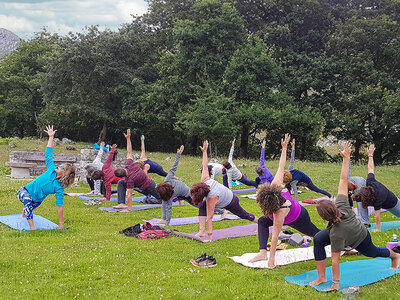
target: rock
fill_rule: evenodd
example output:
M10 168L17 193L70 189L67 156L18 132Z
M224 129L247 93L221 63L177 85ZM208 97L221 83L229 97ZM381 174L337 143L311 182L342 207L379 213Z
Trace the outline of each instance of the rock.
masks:
M11 148L15 148L16 147L13 141L10 141L9 144L10 149Z
M152 153L149 153L149 158L152 157Z
M172 159L169 155L165 160L166 161L170 161Z
M53 143L53 147L57 146L60 141L59 138L54 138Z
M68 145L66 146L66 150L74 151L77 149L75 147Z
M75 142L67 138L63 138L62 140L62 144L75 144Z
M217 159L213 158L211 158L210 162L213 163L220 163Z
M242 168L247 167L249 166L245 163L241 164L239 164L238 167Z
M11 139L15 140L19 140L20 138L16 136L11 138Z
M140 155L139 157L138 153L135 153L133 156L134 161L136 161L140 159Z

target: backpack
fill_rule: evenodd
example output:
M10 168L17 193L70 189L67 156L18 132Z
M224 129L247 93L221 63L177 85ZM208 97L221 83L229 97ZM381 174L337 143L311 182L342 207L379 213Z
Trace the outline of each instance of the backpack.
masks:
M126 235L127 236L136 237L142 232L147 229L145 229L143 224L137 224L133 226L131 226L120 231L120 233L122 233Z
M142 226L146 229L138 235L137 238L142 239L154 239L158 238L169 237L170 233L168 233L172 230L167 230L157 225L152 225L148 222L147 222Z

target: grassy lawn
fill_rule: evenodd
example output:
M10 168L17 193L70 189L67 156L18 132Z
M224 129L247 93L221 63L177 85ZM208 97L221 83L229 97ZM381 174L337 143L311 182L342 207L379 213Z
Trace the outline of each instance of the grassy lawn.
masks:
M66 197L64 203L64 223L68 230L25 232L16 231L0 224L0 298L80 298L183 299L193 298L210 299L258 299L262 297L282 299L314 298L339 299L340 293L320 293L309 287L300 287L286 282L283 276L299 274L315 268L315 261L300 262L271 270L250 269L235 263L226 257L258 251L258 241L256 236L220 240L207 244L176 237L157 240L139 240L119 234L119 230L151 218L161 218L161 208L157 208L124 214L103 212L96 206L87 206L76 197ZM295 167L306 172L318 186L336 195L340 169L340 164L302 162L296 161ZM15 196L18 188L28 183L28 180L14 180L4 175L0 179L0 216L22 212L22 205ZM400 299L399 283L400 274L360 289L362 293L358 298ZM200 180L200 173L195 171L200 167L201 159L200 157L183 156L176 175L184 180L189 185ZM400 195L399 175L400 166L376 167L376 177L393 191L396 195ZM198 270L190 264L189 260L205 252L216 256L218 267ZM49 196L34 212L54 222L58 222L54 196ZM44 151L46 142L34 140L16 141L17 150L33 150ZM400 235L399 229L372 234L375 245L385 246L395 232ZM153 153L152 159L162 164L165 170L170 170L175 154ZM197 216L197 210L190 206L173 208L173 217ZM260 217L261 212L254 200L240 197L242 207ZM214 222L214 229L250 224L245 220ZM318 215L314 206L306 206L313 221L320 229L327 226ZM253 167L258 161L237 160L236 165L245 162L248 166L245 171L252 180L256 176ZM8 145L0 145L0 166L4 166L10 151ZM366 177L367 165L355 165L352 169L352 175ZM198 224L174 227L180 231L193 232L198 229ZM89 188L86 183L66 190L72 192L88 192ZM320 197L315 192L308 191L300 195L300 200ZM352 260L366 259L363 255L342 257L341 262ZM267 166L275 173L278 161L268 161ZM389 213L383 213L382 221L396 220L394 216ZM62 145L56 147L55 152L67 152ZM164 179L154 174L153 179L158 183ZM167 156L173 156L172 161L164 161ZM77 144L78 150L86 145ZM111 206L110 202L102 206Z

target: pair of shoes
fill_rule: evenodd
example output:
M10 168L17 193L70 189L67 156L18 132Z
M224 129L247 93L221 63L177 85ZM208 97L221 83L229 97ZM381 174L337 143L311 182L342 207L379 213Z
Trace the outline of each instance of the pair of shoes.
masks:
M217 266L217 264L216 259L212 256L210 256L205 253L200 256L196 258L190 260L193 266L200 267L213 267Z
M364 224L364 225L366 228L370 228L371 226L371 224Z

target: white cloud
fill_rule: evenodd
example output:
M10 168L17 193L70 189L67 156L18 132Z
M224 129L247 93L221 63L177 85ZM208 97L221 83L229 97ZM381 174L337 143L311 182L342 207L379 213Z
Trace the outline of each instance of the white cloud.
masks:
M33 23L24 18L20 18L13 16L0 15L0 28L5 28L13 32L13 33L20 32L33 32L35 27Z

